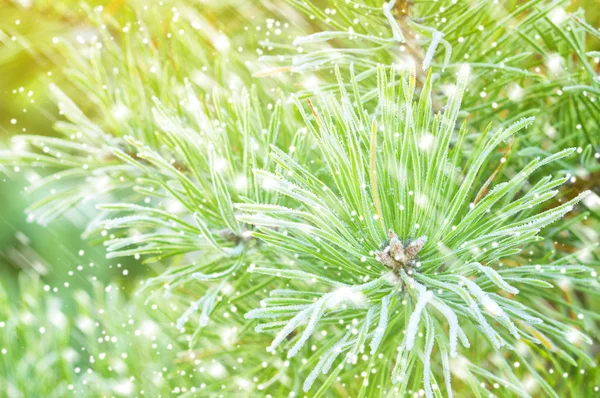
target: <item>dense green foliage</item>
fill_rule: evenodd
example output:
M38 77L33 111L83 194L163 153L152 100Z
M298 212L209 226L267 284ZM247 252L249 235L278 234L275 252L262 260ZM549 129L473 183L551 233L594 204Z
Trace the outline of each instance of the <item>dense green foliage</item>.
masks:
M60 264L39 265L25 252L18 288L6 280L0 305L1 388L11 396L353 396L589 396L598 390L598 313L600 128L598 31L581 10L566 11L567 2L419 1L203 1L170 0L147 4L133 0L68 7L68 1L10 5L0 39L6 41L4 65L11 65L24 51L44 70L37 78L44 94L14 87L13 96L37 97L25 108L42 114L50 97L59 109L50 132L39 133L25 127L28 113L6 119L6 126L20 127L0 155L7 178L27 181L27 220L51 231L62 219L76 216L83 237L107 254L95 267L128 268L114 281L102 273L76 289L57 282ZM27 15L44 15L49 24L18 30Z

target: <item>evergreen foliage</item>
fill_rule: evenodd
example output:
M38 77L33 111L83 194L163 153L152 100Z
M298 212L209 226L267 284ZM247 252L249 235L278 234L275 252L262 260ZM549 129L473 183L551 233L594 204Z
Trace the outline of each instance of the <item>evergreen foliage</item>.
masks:
M70 392L95 395L210 396L552 396L593 393L598 351L598 298L599 156L598 52L592 49L600 35L580 11L566 12L567 2L419 1L206 1L201 5L181 0L147 3L134 1L80 6L87 33L53 37L52 55L63 59L47 89L61 111L52 135L20 134L13 137L11 148L0 151L0 162L9 174L25 173L34 200L27 218L45 226L76 208L92 204L95 210L82 235L105 247L108 259L131 257L151 266L164 265L164 271L143 281L130 300L99 286L93 295L77 294L79 320L66 319L34 273L23 274L19 306L2 296L0 345L26 347L26 351L3 353L1 385L14 396L65 396ZM588 383L588 389L562 379L573 372ZM57 15L70 15L59 1L50 6ZM38 383L27 383L28 374L40 375Z

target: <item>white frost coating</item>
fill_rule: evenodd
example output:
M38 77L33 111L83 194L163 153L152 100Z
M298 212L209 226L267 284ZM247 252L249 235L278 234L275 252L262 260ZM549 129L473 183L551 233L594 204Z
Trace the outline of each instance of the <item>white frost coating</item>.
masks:
M490 340L496 350L505 344L504 340L500 337L498 333L492 328L478 308L476 303L472 303L474 304L470 307L478 322L482 330Z
M379 322L377 327L374 332L373 337L370 344L371 349L370 353L373 354L376 352L382 340L384 335L387 328L388 320L388 310L392 294L386 296L382 299L380 315Z
M259 213L255 214L244 214L237 216L238 220L254 225L271 227L284 228L298 229L303 231L307 233L311 233L316 228L309 224L290 221L284 220L277 218L269 216L263 213Z
M520 339L520 334L514 324L499 305L497 302L490 298L488 294L483 291L477 284L466 278L461 276L461 280L465 283L469 290L477 299L482 306L492 315L508 328L510 332L516 339Z
M303 384L303 390L304 392L308 392L314 383L316 379L319 375L326 359L328 355L323 355L316 366L306 378Z
M309 338L324 313L329 306L330 301L339 296L339 292L335 291L324 295L317 301L308 307L303 309L297 315L293 317L277 335L270 346L266 350L271 352L291 333L299 326L305 323L310 315L310 319L301 337L296 343L288 352L288 359L297 354ZM358 293L378 288L386 282L385 276L363 284L346 287L353 293ZM272 311L272 308L259 308L251 311L245 314L245 319L258 318L275 318L281 315ZM286 311L295 306L282 306ZM311 274L295 271L296 274L311 275ZM262 271L276 271L269 269L262 269ZM345 285L332 281L337 285ZM293 274L290 270L287 274ZM255 272L260 269L256 268ZM278 272L277 276L281 276Z
M423 363L423 377L425 394L427 398L433 398L433 391L431 385L431 358L434 342L435 333L434 330L433 323L427 315L426 320L426 340L424 356Z
M330 357L326 360L323 368L321 373L326 374L330 370L335 360L342 352L347 344L347 341L351 335L351 331L348 331L344 337L332 347L332 353Z
M311 273L299 270L281 269L276 268L254 267L251 272L259 274L279 277L291 279L317 280L317 281L334 286L347 286L342 283Z
M481 271L485 273L485 274L489 279L491 281L497 286L503 290L507 292L515 295L519 293L518 289L512 286L505 281L504 280L497 271L490 267L484 266L479 263L475 263L476 267Z
M448 321L449 325L449 335L450 357L457 357L457 348L458 332L459 328L458 320L456 315L452 309L442 302L435 299L431 301L432 305L445 316Z
M488 337L495 348L498 349L504 344L504 341L498 334L489 324L481 312L477 304L465 289L456 284L451 284L434 280L419 274L419 278L426 281L430 284L453 292L460 296L467 305L472 314L478 322L481 329ZM459 329L459 337L465 347L469 347L470 345L462 329Z
M444 35L442 32L435 30L432 34L432 38L423 61L422 68L424 72L429 68L437 47L442 39Z
M326 31L320 32L314 34L303 36L299 36L295 38L292 44L294 46L299 46L307 44L316 43L327 41L337 38L341 36L345 36L349 35L345 32L341 32Z
M460 338L461 342L465 348L469 348L470 347L470 343L466 335L462 329L462 328L459 327L458 332L459 340Z
M392 372L392 383L395 384L402 380L406 376L406 372L408 365L408 356L409 352L405 350L402 345L397 356L395 366Z
M276 296L279 297L297 296L304 297L303 295L317 295L314 293L310 292L302 291L287 289L275 289L269 292L269 296L274 297Z
M364 352L364 348L363 345L366 341L371 324L375 315L376 308L375 306L371 306L368 311L366 318L358 338L357 337L355 345L353 349L353 353L355 354L359 352Z
M206 281L214 279L218 279L228 275L236 271L240 268L243 263L240 258L240 261L238 261L231 267L224 271L209 274L205 274L198 272L194 272L191 276L197 280Z
M190 305L190 306L178 319L176 323L176 329L181 329L191 316L194 313L199 309L202 303L206 298L206 296L203 297Z
M432 292L427 290L423 287L421 287L418 298L417 303L413 312L410 317L408 326L406 332L405 343L406 350L409 351L413 348L414 344L415 337L418 331L418 327L420 320L422 311L433 296Z
M324 31L305 36L299 36L295 38L292 44L294 46L301 46L306 44L319 43L339 38L360 39L371 41L377 43L389 43L397 40L390 38L385 38L372 35L367 35L354 32L332 31Z
M505 236L509 235L524 234L529 232L533 232L537 233L540 229L556 221L572 210L574 205L584 199L589 195L590 191L584 191L577 196L577 197L562 205L534 216L528 218L522 221L519 225L510 228L500 229L486 235L485 237Z
M287 323L284 321L274 321L276 322L272 322L257 324L254 329L256 332L261 333L265 332L268 329L275 327L281 327L285 325Z
M205 304L202 308L202 312L199 319L199 326L204 327L204 326L208 325L209 319L209 315L212 310L212 302L210 306L205 303Z
M372 290L381 286L388 281L387 280L386 275L374 280L361 285L352 286L352 289L355 289L361 291Z
M445 54L444 58L444 62L442 66L442 70L443 72L448 65L452 54L452 47L449 42L443 39L444 34L436 29L422 25L419 25L419 28L431 33L432 37L429 47L427 51L426 56L423 62L423 70L425 71L429 67L435 53L435 51L440 43L444 46Z
M207 325L209 320L209 316L214 306L214 303L219 292L224 284L224 281L219 287L209 294L202 307L202 312L200 316L199 325L202 327Z
M402 33L399 25L397 21L392 14L391 11L395 4L397 0L392 0L388 3L384 3L382 8L384 16L386 17L391 27L393 34L394 39L400 43L404 43L405 41L404 37Z
M445 350L441 352L443 371L444 378L446 387L446 391L448 398L453 398L453 394L451 384L451 375L448 356Z
M176 328L180 330L183 326L189 319L193 313L202 307L202 311L199 320L199 326L203 327L207 325L209 320L209 316L212 311L216 297L221 289L224 286L224 282L217 287L210 290L207 294L197 301L191 304L190 306L184 313L176 322Z
M286 312L290 312L295 313L299 311L303 310L309 307L309 305L303 304L298 305L276 306L265 308L256 308L246 313L244 316L247 319L256 319L273 318L280 317L284 316Z
M318 322L321 318L324 312L327 299L330 296L326 295L316 303L309 322L300 338L292 348L288 352L287 357L290 358L296 355L299 351L304 345L311 335L315 328Z
M272 352L293 330L301 324L306 321L309 316L311 312L311 308L309 307L299 313L289 321L286 325L277 335L270 346L267 349L268 352Z
M442 71L446 70L445 69L448 65L449 64L452 53L452 47L448 41L442 39L441 42L445 49L445 54L444 63L442 67Z
M504 316L504 312L500 306L493 300L476 284L470 280L466 278L461 276L461 279L465 284L469 290L476 298L483 307L491 314L496 317Z
M340 304L348 302L353 304L355 306L363 306L366 302L366 298L362 292L347 286L343 286L338 288L332 293L331 300L328 300L328 308L334 308L340 305Z
M524 321L531 325L542 324L545 322L541 319L537 317L532 316L526 313L526 312L516 308L511 308L510 310L516 315L518 316Z
M322 356L318 363L305 380L303 384L303 389L306 393L311 388L319 374L320 373L326 374L330 369L332 364L342 351L342 347L347 341L350 335L350 332L347 332L345 336L339 341L329 350Z
M458 75L457 82L457 86L461 87L461 88L466 86L466 82L471 72L471 67L470 65L465 63L466 64L462 64L459 70Z

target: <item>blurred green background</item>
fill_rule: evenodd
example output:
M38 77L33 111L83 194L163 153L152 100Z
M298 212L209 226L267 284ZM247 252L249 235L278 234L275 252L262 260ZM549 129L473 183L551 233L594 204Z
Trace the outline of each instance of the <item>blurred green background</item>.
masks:
M19 170L0 169L0 281L14 293L17 288L16 278L20 270L32 269L41 274L44 282L53 288L57 287L59 295L66 299L67 308L73 292L79 289L89 291L92 287L91 282L98 281L104 284L119 278L119 285L129 291L145 267L130 259L107 261L103 247L82 239L81 234L95 210L93 206L83 206L45 227L27 221L26 208L34 199L27 193L28 179L36 178ZM86 28L85 12L81 8L78 1L42 1L28 0L12 1L0 0L0 130L0 147L8 148L12 136L25 132L36 135L53 135L53 125L58 117L58 110L48 94L47 86L51 82L59 85L68 91L68 82L64 81L60 71L64 62L61 55L52 51L52 38L56 36L75 35ZM87 3L116 7L122 2L97 1Z

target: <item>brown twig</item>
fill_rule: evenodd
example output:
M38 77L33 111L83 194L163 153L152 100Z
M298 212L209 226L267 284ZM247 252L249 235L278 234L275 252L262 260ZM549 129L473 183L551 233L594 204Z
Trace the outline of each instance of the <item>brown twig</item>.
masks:
M309 100L311 99L307 99L307 101L312 113L315 118L318 124L319 122L320 124L320 120L318 114L317 114L311 101Z
M570 305L572 304L572 300L570 294L567 289L561 287L561 290L563 294L566 304ZM569 314L571 319L574 320L576 319L576 315L575 314L571 308L569 308Z
M376 135L377 131L377 125L376 120L373 120L371 131L370 156L370 174L373 198L376 209L377 214L382 227L382 231L386 231L382 215L377 186L376 171L376 165L375 160L377 139Z
M499 172L506 160L508 154L512 147L514 140L514 136L510 142L505 151L500 163L497 167L493 173L487 180L480 190L474 202L472 203L477 204L482 197L486 194L489 186L493 181L496 176Z

